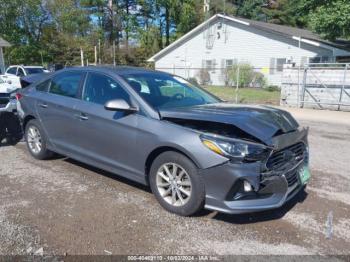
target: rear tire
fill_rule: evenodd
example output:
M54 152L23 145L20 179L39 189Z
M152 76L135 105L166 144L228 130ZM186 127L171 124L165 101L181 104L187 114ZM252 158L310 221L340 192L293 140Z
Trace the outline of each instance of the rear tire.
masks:
M150 176L149 178L152 191L158 201L163 208L172 213L182 216L192 216L203 208L205 200L205 189L203 179L198 173L198 169L190 159L180 153L169 151L161 154L156 158L152 164L150 171Z
M39 160L43 160L48 159L52 157L54 153L51 151L47 149L47 139L39 123L36 119L31 119L27 124L25 130L25 138L28 150L33 157Z

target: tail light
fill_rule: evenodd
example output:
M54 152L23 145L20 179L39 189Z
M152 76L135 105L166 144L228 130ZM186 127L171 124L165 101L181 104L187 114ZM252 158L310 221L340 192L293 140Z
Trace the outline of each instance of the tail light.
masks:
M22 94L18 93L16 93L15 98L16 96L16 100L20 100L23 96Z

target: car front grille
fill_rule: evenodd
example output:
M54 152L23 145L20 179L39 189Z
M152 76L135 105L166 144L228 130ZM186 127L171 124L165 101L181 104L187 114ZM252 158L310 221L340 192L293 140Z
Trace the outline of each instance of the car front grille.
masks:
M304 157L305 148L305 144L301 142L285 148L281 150L274 152L269 158L266 164L266 167L270 170L275 170L285 165L286 163L291 162L297 162L303 159Z
M298 182L298 176L299 168L297 168L295 169L290 172L286 174L285 175L288 185L288 187L290 187L294 185L294 184Z

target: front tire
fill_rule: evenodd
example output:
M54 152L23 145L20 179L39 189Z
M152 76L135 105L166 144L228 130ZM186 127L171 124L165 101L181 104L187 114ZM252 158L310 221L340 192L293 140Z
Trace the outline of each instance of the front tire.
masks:
M183 216L192 216L203 208L205 200L205 189L203 179L198 173L198 169L190 159L179 153L170 151L160 154L154 161L150 170L150 185L153 193L162 207L168 211Z
M27 124L25 130L25 138L28 150L33 157L39 160L43 160L51 158L53 156L53 152L47 149L47 139L39 123L36 119L31 119Z

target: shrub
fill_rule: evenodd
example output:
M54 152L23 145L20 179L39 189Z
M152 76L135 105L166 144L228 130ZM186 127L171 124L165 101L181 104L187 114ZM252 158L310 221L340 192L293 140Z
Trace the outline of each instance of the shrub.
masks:
M275 85L270 85L264 89L268 90L266 91L272 92L276 91L280 91L280 87Z
M187 79L188 81L189 82L193 84L194 85L199 86L199 84L196 78L195 77L191 77Z
M248 63L237 63L239 64L234 64L229 70L228 72L229 84L237 86L237 74L239 69L239 73L238 86L241 87L265 87L266 85L266 80L263 74L258 72L255 72L253 67Z
M254 72L253 75L253 80L251 84L251 87L264 88L266 87L267 83L266 79L264 75L265 74L263 74L259 72Z
M201 85L206 85L210 84L210 74L208 70L203 68L201 69L200 69L198 74L199 80Z

